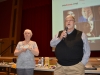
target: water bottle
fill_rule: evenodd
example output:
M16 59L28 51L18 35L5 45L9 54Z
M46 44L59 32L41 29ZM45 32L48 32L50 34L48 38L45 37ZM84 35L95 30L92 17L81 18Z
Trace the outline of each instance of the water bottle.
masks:
M41 57L41 66L44 66L44 59L45 58Z

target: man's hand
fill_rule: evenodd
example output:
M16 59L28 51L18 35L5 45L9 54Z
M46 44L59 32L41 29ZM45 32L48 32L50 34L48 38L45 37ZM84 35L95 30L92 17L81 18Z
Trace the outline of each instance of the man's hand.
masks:
M61 41L62 39L67 37L67 33L65 29L61 34L60 37Z

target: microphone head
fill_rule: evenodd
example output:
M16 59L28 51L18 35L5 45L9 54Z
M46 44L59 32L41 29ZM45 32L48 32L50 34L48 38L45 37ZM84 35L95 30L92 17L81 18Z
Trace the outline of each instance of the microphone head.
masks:
M68 27L65 27L66 32L68 29Z

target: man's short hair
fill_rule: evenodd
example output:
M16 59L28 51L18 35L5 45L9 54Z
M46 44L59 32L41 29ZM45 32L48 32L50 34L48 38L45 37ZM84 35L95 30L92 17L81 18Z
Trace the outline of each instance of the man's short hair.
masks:
M65 21L68 17L72 17L75 23L75 17L71 15L67 15L65 19Z

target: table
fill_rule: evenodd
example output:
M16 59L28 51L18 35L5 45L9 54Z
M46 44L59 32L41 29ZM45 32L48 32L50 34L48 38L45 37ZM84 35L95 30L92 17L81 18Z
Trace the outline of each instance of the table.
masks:
M52 69L40 68L36 67L34 70L34 75L54 75L54 69ZM11 65L0 65L0 71L4 71L8 74L6 75L10 75L11 71L13 73L16 73L16 69L12 68L11 69ZM100 57L93 57L91 58L90 58L89 62L91 62L91 65L100 65L100 59L99 61ZM100 75L100 69L96 69L98 70L85 70L86 75L87 74L91 74L89 75L94 74ZM7 57L9 58L5 57L4 57L0 58L0 59L4 60L2 59L10 59L10 60L14 58L17 58L15 57L9 57L11 58ZM89 64L88 63L88 65L89 65ZM99 68L100 68L100 67L99 66Z
M35 75L41 75L39 74L44 75L54 75L54 69L50 69L42 68L35 68L34 71ZM12 70L15 74L16 73L16 69L11 68L11 65L0 65L0 69L1 67L0 71L1 69L4 73L4 71L8 74L6 75L10 75L11 72L12 74ZM88 74L99 74L100 75L100 70L85 70L85 73Z
M0 65L0 72L6 72L7 74L8 75L10 74L10 71L11 65Z

